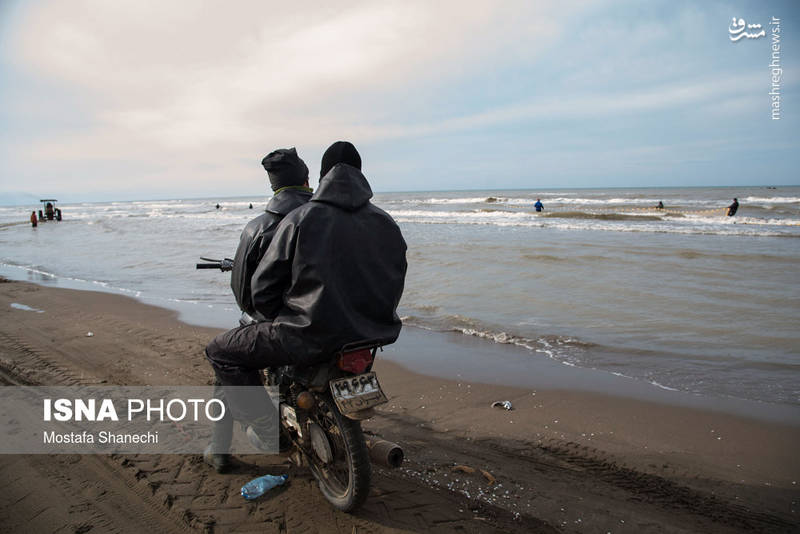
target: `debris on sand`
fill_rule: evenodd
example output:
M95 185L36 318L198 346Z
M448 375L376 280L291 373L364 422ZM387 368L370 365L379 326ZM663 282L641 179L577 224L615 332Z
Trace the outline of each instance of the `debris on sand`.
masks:
M480 471L483 476L487 479L488 483L490 486L496 483L497 481L495 477L492 474L485 470L481 469Z
M475 469L471 467L464 465L456 465L451 468L451 470L455 472L459 472L469 474L475 473Z

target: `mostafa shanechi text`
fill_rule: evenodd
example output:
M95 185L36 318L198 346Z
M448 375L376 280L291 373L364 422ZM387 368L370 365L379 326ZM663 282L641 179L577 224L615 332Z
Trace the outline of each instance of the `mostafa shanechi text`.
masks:
M780 120L781 116L781 82L783 71L781 65L781 47L780 42L781 38L780 31L781 33L780 19L773 16L770 23L771 31L771 61L769 65L771 78L771 89L769 93L771 101L771 116L772 120Z

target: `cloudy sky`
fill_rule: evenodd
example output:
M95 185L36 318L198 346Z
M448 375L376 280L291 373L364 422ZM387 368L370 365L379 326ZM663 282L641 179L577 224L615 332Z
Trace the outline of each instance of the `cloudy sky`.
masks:
M310 167L315 186L322 152L333 140L349 139L361 150L366 175L377 191L696 185L797 184L800 51L800 6L797 2L475 1L184 1L110 0L29 1L1 0L0 9L0 203L21 195L52 195L67 201L264 195L266 177L259 160L273 148L295 146ZM771 120L771 17L781 20L781 120ZM730 41L732 17L766 28L767 37Z

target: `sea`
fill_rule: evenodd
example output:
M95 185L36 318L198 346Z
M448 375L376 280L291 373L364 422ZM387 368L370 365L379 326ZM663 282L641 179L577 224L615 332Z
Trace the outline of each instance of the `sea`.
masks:
M586 368L643 382L655 388L798 407L800 396L800 186L786 187L728 187L520 190L378 193L372 201L396 219L408 244L408 275L399 311L405 326L480 339L489 344L513 345L534 362L544 358L572 368ZM200 257L233 257L242 227L265 207L267 197L241 197L60 204L64 221L43 223L33 230L27 218L36 206L0 207L0 275L39 283L120 293L178 311L187 322L218 327L234 326L238 315L226 273L194 269ZM735 196L741 205L735 217L724 214ZM495 363L486 359L485 376L491 376ZM545 211L534 211L535 200L541 199Z

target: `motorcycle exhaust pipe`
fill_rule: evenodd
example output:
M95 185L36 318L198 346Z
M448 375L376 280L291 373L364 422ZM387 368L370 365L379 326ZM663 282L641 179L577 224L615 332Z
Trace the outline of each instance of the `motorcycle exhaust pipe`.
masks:
M371 461L378 465L389 468L395 468L400 467L404 459L404 453L401 447L394 443L380 439L366 441Z

